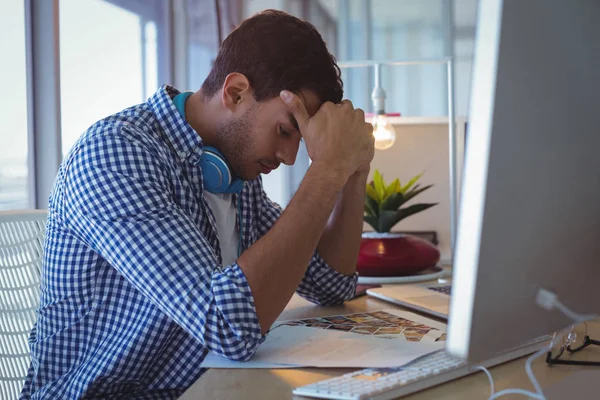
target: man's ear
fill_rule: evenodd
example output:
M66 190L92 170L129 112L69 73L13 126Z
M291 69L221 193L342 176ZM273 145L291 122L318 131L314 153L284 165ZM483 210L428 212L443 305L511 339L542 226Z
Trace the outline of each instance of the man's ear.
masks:
M248 101L253 95L248 78L244 75L240 73L230 73L225 79L222 92L222 105L226 108L233 112L239 107L241 103Z

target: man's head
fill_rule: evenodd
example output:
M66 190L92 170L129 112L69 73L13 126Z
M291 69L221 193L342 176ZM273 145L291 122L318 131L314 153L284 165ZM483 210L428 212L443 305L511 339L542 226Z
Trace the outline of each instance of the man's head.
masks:
M223 41L212 69L200 91L204 100L213 104L216 114L209 117L216 119L213 143L227 158L237 176L247 180L256 178L260 172L267 173L281 163L294 164L301 136L297 124L288 109L279 96L281 90L289 90L299 95L310 115L314 115L325 101L337 103L341 101L343 93L340 71L320 35L312 25L280 11L268 10L247 19Z

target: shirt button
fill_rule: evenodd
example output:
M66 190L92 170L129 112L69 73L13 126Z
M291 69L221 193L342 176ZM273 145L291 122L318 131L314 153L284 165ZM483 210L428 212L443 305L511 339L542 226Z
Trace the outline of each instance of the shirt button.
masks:
M194 154L190 156L189 160L192 165L197 166L199 164L200 158L198 155Z
M186 153L182 151L183 152L180 152L178 153L179 157L184 158L186 157Z
M199 182L199 178L195 176L193 178L192 176L192 180L194 183L198 183Z

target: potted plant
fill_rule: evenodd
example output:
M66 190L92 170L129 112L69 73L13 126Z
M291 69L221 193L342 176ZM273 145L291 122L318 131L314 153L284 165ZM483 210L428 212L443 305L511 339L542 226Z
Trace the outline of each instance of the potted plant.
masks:
M413 235L390 232L393 227L402 220L410 216L428 209L438 203L418 203L403 207L407 202L434 185L421 186L417 183L423 174L417 175L403 186L398 178L387 186L380 171L375 170L373 180L367 184L363 220L373 228L374 232L363 232L358 260L357 270L360 275L371 276L410 275L436 265L440 258L440 253L436 246L428 241Z

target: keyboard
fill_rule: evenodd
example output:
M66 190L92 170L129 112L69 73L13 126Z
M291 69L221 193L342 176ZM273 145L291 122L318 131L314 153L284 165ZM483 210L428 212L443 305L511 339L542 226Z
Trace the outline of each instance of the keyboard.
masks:
M464 361L452 357L443 350L441 350L422 357L402 367L390 368L368 368L293 389L293 395L313 397L324 399L349 400L381 400L394 399L474 373L479 371L473 369ZM542 348L551 337L543 336L516 348L500 354L485 362L478 364L487 368L530 354Z
M452 294L451 293L451 285L446 285L448 286L441 286L427 287L427 289L441 293L448 295Z

